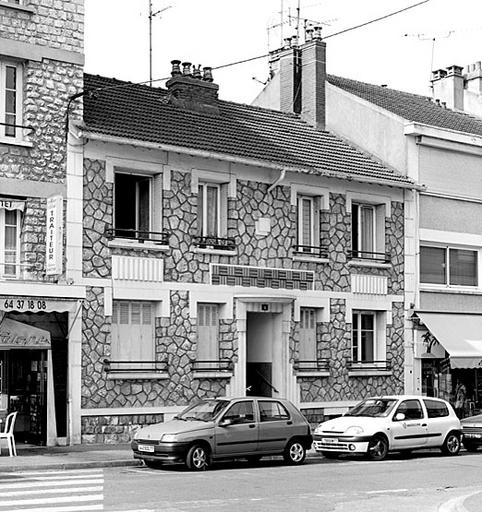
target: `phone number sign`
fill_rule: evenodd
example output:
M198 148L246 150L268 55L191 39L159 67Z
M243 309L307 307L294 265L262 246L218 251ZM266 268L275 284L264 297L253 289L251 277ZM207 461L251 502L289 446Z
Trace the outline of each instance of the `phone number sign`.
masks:
M43 299L23 298L9 298L3 300L1 304L3 310L6 311L31 312L45 312L49 307L49 302Z

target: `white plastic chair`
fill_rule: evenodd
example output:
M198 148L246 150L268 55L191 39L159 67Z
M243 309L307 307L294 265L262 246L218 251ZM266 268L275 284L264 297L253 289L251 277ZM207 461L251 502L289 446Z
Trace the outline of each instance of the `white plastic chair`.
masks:
M14 412L7 415L5 422L5 427L3 432L0 432L0 456L1 454L1 440L6 438L10 457L17 456L16 448L15 443L13 431L14 431L14 426L17 414L17 412Z

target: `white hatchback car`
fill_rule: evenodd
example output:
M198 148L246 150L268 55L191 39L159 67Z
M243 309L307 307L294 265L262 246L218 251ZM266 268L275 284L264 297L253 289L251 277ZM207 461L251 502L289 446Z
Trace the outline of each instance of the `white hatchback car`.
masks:
M369 398L361 402L343 416L321 423L314 431L314 447L317 452L332 458L344 453L363 453L373 460L383 460L390 451L407 451L426 448L440 448L446 455L457 455L461 447L462 430L460 422L450 404L443 400L436 398L404 395L406 396L385 396Z

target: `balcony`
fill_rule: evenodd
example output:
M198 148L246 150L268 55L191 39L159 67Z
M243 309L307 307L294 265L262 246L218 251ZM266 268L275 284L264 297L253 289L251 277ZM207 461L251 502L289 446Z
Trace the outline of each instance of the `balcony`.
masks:
M192 367L194 374L194 378L202 379L205 378L228 378L232 376L234 369L234 364L232 360L228 359L220 359L216 360L192 360Z
M310 377L329 376L329 360L326 358L321 358L316 360L295 360L293 363L293 367L298 377Z
M219 237L211 236L194 236L193 241L194 245L199 249L210 249L218 251L235 251L235 242L234 238Z
M163 379L167 378L167 372L168 366L167 361L127 360L112 360L105 358L102 362L103 366L102 369L106 374L108 379L121 379L125 380L134 379Z
M319 246L303 245L298 244L293 246L293 254L296 259L328 259L329 255L327 250L323 247Z
M352 260L354 259L363 261L368 263L372 263L389 264L390 262L390 257L388 253L377 252L354 250L349 250L348 258Z
M159 232L120 228L108 228L105 233L109 240L120 239L124 239L141 244L145 244L147 242L158 245L169 246L169 233L165 231Z
M360 361L351 359L347 361L347 368L350 376L354 377L373 376L388 376L392 374L390 362L385 360L366 360Z

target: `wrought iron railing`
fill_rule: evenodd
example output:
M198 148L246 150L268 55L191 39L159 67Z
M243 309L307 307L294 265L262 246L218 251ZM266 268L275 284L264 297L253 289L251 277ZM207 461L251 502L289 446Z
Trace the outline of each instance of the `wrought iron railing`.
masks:
M227 250L231 251L235 250L235 242L234 238L221 237L207 236L194 236L193 239L194 244L199 248L210 248L220 250Z
M318 258L328 258L328 254L327 250L323 247L318 246L304 245L297 244L293 246L293 251L295 255L312 256Z
M293 364L295 371L302 373L302 372L323 371L329 371L329 359L325 358L315 360L295 360Z
M118 228L107 228L106 231L106 236L110 239L119 238L126 239L135 240L140 243L143 243L147 241L155 243L161 245L169 245L169 233L165 231L160 232L152 231L148 231L132 229Z
M350 371L364 371L368 370L379 371L385 371L390 369L390 362L385 360L353 360L351 359L347 361L347 366Z
M103 361L103 371L107 373L126 373L151 372L166 372L168 366L167 361L125 360L111 360L106 357Z
M4 126L8 128L13 128L13 134L4 133L7 131L3 129L2 137L9 137L16 138L17 134L17 129L19 129L31 131L35 131L35 127L28 125L23 125L10 123L0 122L0 126Z
M358 259L378 262L383 263L390 263L390 257L388 253L376 252L367 251L353 250L349 250L349 259Z
M226 359L221 359L217 360L192 360L192 369L197 372L210 372L214 371L219 372L232 372L234 369L234 364L232 360Z

